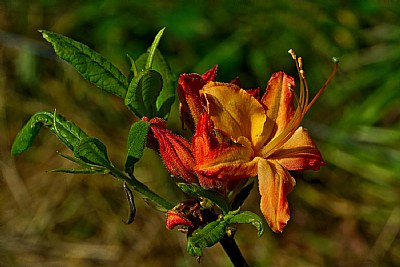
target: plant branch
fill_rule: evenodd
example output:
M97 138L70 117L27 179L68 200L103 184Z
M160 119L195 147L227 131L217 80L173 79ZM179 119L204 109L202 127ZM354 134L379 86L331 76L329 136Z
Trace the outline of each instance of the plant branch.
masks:
M229 236L226 233L225 235L220 241L220 243L228 256L235 267L249 267L249 266L242 254L235 240L233 235Z
M118 169L113 166L108 166L109 170L110 170L112 175L118 179L125 182L132 187L132 189L136 191L141 194L143 198L147 201L150 201L158 206L159 210L161 210L165 212L173 208L175 206L174 205L151 190L144 184L142 183L138 180L132 175L128 176L124 173Z

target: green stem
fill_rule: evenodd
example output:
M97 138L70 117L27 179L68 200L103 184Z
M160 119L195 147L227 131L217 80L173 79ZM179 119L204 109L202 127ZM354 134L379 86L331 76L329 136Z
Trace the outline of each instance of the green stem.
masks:
M141 194L143 198L147 201L147 200L155 204L161 211L165 212L173 208L175 206L174 205L151 190L144 184L142 183L138 180L132 175L130 177L118 169L113 166L108 166L109 170L110 170L112 175L116 177L118 179L125 182L132 187L132 189L136 191Z

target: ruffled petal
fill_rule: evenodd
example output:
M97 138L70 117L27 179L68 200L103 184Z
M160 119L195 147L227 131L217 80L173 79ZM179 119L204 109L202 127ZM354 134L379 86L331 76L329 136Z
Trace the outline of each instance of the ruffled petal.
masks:
M209 82L203 88L201 92L205 95L207 103L208 112L214 124L215 128L221 131L234 141L239 143L240 137L244 137L250 141L254 147L258 147L265 141L263 134L264 124L266 120L265 108L251 95L244 90L237 86L229 83Z
M260 208L271 229L275 232L280 233L282 232L287 223L290 218L290 214L289 205L286 197L292 190L296 183L294 179L285 168L275 161L271 161L264 159L260 159L258 162L258 178L259 190L261 197Z
M194 170L199 174L207 177L221 179L243 178L253 176L257 174L257 165L256 160L252 160L254 156L253 150L248 146L244 146L238 143L224 143L215 136L213 125L208 114L204 112L200 117L196 128L196 132L192 139L192 149L196 164Z
M295 83L292 77L287 75L283 72L277 72L272 75L268 83L267 87L266 92L262 98L261 102L267 109L266 113L268 118L265 128L264 134L269 141L275 136L282 132L286 127L293 116L295 110L293 101L294 99L294 93L290 89L290 88L294 89Z
M257 157L249 161L245 160L234 160L227 162L223 162L213 165L200 164L195 166L194 169L196 172L207 177L219 179L240 179L252 177L257 175L257 169L259 157Z
M317 170L324 165L324 162L321 154L305 128L299 127L287 142L279 149L272 154L269 158L278 160L280 164L284 166L287 170L294 170L301 171L309 169Z

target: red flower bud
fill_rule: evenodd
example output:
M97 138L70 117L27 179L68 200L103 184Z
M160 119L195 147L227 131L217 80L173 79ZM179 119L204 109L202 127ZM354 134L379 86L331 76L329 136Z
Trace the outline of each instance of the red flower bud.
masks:
M159 118L154 118L150 120L150 127L154 137L158 140L159 144L159 150L162 158L166 166L170 173L176 176L181 177L188 183L196 183L197 179L192 169L195 163L191 151L191 146L189 142L182 137L174 134L170 131L166 129L165 121Z

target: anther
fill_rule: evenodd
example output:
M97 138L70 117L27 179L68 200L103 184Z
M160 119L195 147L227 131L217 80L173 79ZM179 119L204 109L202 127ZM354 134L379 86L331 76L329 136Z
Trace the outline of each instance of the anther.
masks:
M296 55L294 50L293 49L289 49L288 51L289 55L290 53L292 57L295 61L296 59Z
M303 62L301 57L298 57L297 62L298 60L298 65L300 70L302 70L303 66Z
M303 80L305 79L305 74L304 70L301 69L300 72L300 74Z

